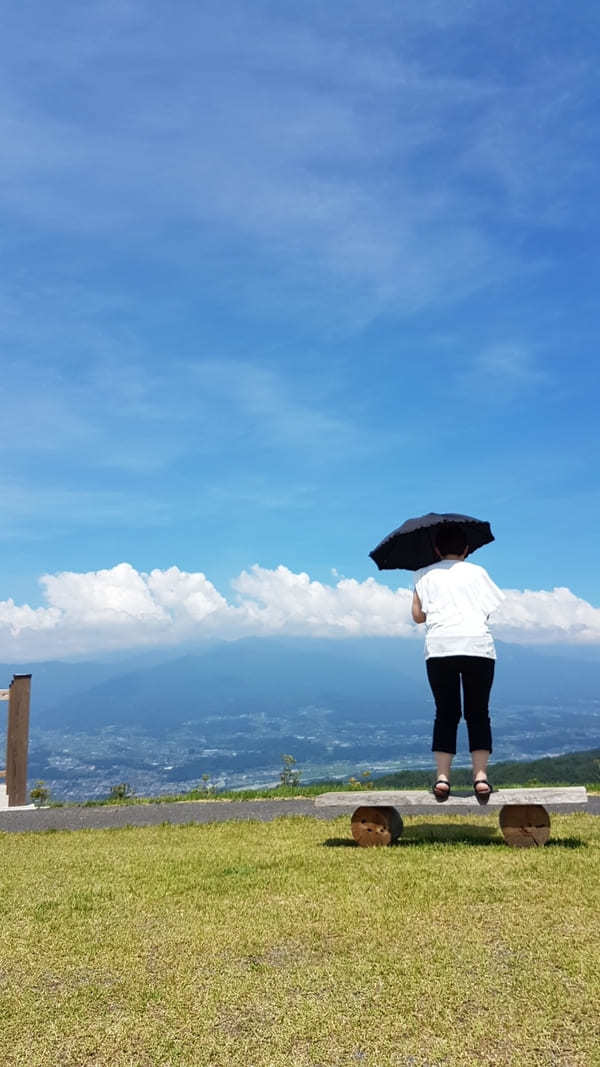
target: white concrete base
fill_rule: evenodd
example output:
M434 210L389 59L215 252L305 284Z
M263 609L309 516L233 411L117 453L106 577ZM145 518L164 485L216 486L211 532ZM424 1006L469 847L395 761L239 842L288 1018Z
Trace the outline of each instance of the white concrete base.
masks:
M0 784L0 813L16 811L31 810L35 808L35 804L30 804L26 805L9 807L5 784Z

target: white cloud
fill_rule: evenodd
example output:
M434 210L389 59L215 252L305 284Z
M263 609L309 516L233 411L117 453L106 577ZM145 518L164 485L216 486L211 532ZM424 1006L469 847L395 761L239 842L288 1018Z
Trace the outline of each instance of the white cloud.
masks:
M456 379L457 386L467 395L481 397L482 401L496 406L500 403L509 404L520 394L547 389L553 385L552 375L542 364L542 360L529 346L513 341L499 341L488 346L478 353L473 359L457 372Z
M391 589L370 578L362 582L344 577L330 585L315 581L304 573L295 573L283 566L270 570L256 565L233 580L234 597L230 603L201 572L187 573L175 567L143 574L124 562L111 569L85 573L66 572L42 577L41 582L47 605L35 608L8 600L0 603L0 659L7 660L59 659L79 655L92 656L116 649L165 646L208 637L232 639L248 635L282 634L341 638L349 636L390 636L420 638L421 632L410 621L411 591L407 588ZM494 620L494 633L501 639L526 644L547 643L600 644L600 610L562 587L549 591L507 591L506 599Z
M526 385L534 385L547 380L548 375L536 362L532 353L522 345L513 343L498 343L489 347L482 352L476 362L476 368L482 376L487 376L492 383L497 384L509 383L517 386Z
M241 609L245 614L248 625L259 632L275 632L336 637L368 635L387 635L410 636L413 631L409 610L411 594L407 588L393 591L370 578L361 583L353 579L341 578L334 587L311 580L306 573L295 574L282 565L270 571L255 565L250 572L244 571L232 584L239 597Z
M188 393L194 396L194 414L197 419L198 403L204 406L207 414L212 410L220 410L224 402L235 415L235 420L245 433L252 429L258 442L294 448L304 453L327 448L329 455L335 448L347 454L348 448L357 446L357 433L350 420L327 412L331 405L325 390L311 374L311 396L303 399L296 394L303 389L300 380L296 379L293 390L281 373L248 360L215 360L203 359L189 365L178 365L178 371L186 381ZM210 424L210 434L232 434L231 422L224 427L222 417L212 417Z
M128 563L122 563L111 569L81 574L70 572L44 576L41 581L52 609L59 611L63 618L84 627L109 625L113 627L127 626L134 622L142 624L167 621L168 615L163 609L158 598L152 596L146 576L140 574Z
M587 644L600 643L600 610L572 593L568 588L558 587L550 591L506 590L506 598L494 619L494 632L504 640L519 643L556 643Z

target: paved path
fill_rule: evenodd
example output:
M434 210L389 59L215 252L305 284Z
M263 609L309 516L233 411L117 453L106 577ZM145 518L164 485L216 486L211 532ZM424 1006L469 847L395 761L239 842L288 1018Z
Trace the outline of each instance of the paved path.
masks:
M313 800L300 798L284 800L172 802L100 807L73 806L35 810L0 811L0 831L22 832L27 831L99 829L118 827L158 825L164 823L178 824L191 823L210 823L234 820L249 820L270 821L278 817L291 815L308 816L329 820L341 815L348 817L348 808L315 808ZM589 814L600 815L600 794L591 794L588 800L587 810ZM487 811L475 802L472 807L461 809L461 815L482 815ZM431 815L430 809L415 807L411 809L410 815ZM569 814L570 807L563 806L556 811L561 814ZM361 803L357 794L357 806ZM548 810L552 812L552 806L548 804Z

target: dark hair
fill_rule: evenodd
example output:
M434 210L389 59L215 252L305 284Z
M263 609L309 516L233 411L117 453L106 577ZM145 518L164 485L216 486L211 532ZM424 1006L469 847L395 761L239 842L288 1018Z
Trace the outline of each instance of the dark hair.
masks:
M467 538L464 530L458 523L444 523L435 531L435 545L441 556L452 555L462 555L467 547Z

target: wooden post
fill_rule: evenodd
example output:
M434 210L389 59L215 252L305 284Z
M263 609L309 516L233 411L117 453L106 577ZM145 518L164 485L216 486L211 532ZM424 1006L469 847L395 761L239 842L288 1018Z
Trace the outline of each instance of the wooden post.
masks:
M14 675L10 686L6 752L6 787L9 807L22 806L27 803L27 768L31 675Z

